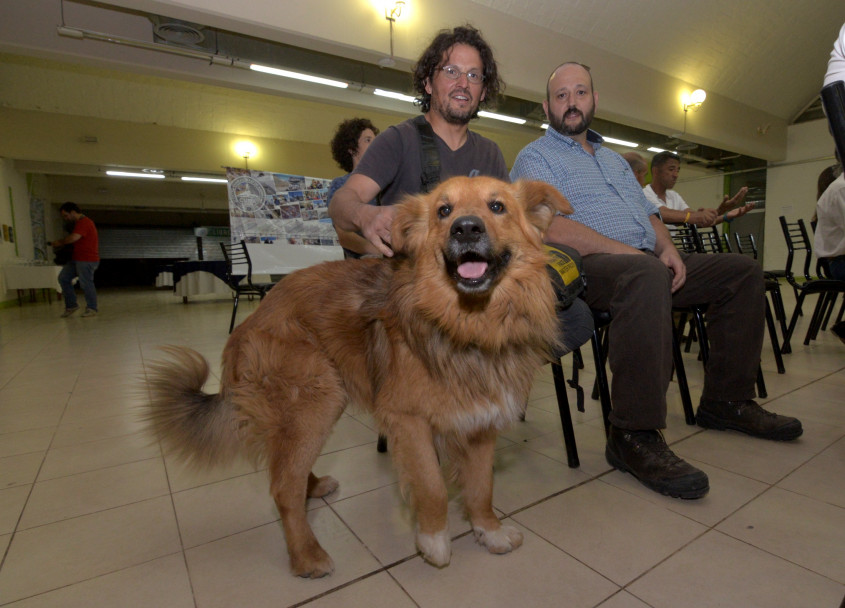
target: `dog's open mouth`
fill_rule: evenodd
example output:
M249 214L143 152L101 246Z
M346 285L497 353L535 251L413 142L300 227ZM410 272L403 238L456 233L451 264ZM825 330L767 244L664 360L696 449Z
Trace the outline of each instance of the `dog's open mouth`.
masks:
M489 290L508 263L511 256L509 251L505 251L498 255L491 255L486 252L472 250L463 252L456 256L450 256L447 251L446 258L447 271L454 281L458 291L468 294L478 294Z

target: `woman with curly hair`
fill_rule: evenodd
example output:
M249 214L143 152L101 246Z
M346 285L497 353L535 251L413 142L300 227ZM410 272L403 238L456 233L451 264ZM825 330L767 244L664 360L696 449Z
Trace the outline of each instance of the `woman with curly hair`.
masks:
M367 148L379 133L379 129L367 118L352 118L344 121L338 125L336 132L330 143L332 153L332 157L347 174L331 181L327 196L327 203L329 203L334 193L344 184L363 156ZM354 232L341 230L335 226L338 237L346 258L358 258L365 254L380 254L366 239Z

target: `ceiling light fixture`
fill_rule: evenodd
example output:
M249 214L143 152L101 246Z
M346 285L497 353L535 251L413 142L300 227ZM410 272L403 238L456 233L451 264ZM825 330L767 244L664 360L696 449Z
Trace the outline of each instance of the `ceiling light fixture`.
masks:
M384 8L385 14L385 18L389 23L389 31L390 53L389 57L381 58L378 63L380 67L391 67L395 66L393 34L393 26L395 21L401 16L402 10L406 4L404 0L396 0L391 7L388 3Z
M482 117L522 125L526 124L527 120L521 118L485 111L479 111L478 115Z
M164 179L165 175L162 173L155 173L133 172L107 170L106 174L110 176L125 177L145 178L158 179Z
M683 109L685 113L691 109L698 110L706 99L706 92L702 89L696 89L690 94L684 94L682 97Z
M183 181L198 182L223 183L228 183L228 180L224 178L213 178L193 176L183 176L180 179Z
M639 146L639 144L634 142L627 141L605 136L603 136L603 140L608 143L618 145L635 148Z
M396 99L412 103L416 101L416 98L412 96L400 93L376 88L373 92L374 95L390 98Z
M259 64L251 63L249 67L251 70L274 75L299 80L340 88L348 88L349 83L330 79L271 67Z
M655 147L650 147L646 149L648 151L656 153L666 152L667 150L661 148Z

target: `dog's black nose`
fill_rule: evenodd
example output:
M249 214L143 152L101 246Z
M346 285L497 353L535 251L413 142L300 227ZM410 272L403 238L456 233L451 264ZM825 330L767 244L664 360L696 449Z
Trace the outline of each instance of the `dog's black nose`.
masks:
M477 241L486 233L486 229L483 220L476 216L464 216L454 221L451 227L450 234L452 238L462 243L469 243Z

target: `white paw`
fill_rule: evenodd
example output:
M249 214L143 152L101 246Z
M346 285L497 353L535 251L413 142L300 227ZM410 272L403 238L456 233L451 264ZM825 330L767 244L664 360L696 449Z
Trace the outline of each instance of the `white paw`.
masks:
M431 534L417 533L416 541L424 559L433 565L438 567L442 567L449 564L451 555L451 543L447 528L432 535Z
M481 545L486 546L489 552L497 554L502 554L507 553L521 546L523 539L522 533L517 529L511 526L503 525L496 530L489 531L479 527L473 527L473 531L477 540Z
M337 490L339 486L339 482L334 478L330 476L326 476L319 478L318 483L308 490L308 498L321 498Z

